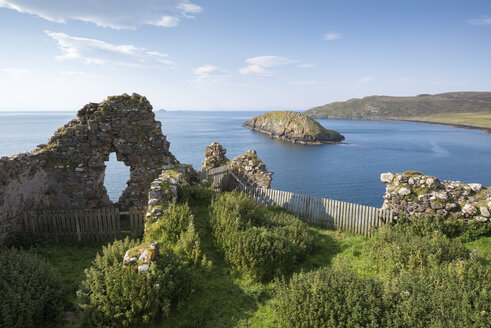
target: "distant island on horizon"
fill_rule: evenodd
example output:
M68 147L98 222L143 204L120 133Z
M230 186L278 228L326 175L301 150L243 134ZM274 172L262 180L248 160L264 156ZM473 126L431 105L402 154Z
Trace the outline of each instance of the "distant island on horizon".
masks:
M491 133L491 92L450 92L431 95L426 93L410 97L382 96L370 96L362 98L354 98L341 102L335 102L312 108L304 112L308 116L318 119L349 119L372 120L394 120L444 124L467 128L477 128L486 133Z

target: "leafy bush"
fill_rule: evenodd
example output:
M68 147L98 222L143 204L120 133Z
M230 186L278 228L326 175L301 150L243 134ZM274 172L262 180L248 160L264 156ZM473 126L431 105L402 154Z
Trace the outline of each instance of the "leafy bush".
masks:
M412 218L410 224L408 221L405 225L405 228L410 230L413 233L420 236L430 235L435 231L439 231L450 238L457 238L464 242L471 241L482 235L490 234L491 230L491 223L487 222L485 223L474 220L467 221L454 218L446 219L436 216L428 216L424 217L416 217Z
M289 282L282 281L277 283L277 294L274 306L281 327L380 327L385 314L383 299L383 285L372 278L360 278L354 273L345 268L335 269L322 268L315 271L307 273L294 274Z
M465 259L469 257L469 252L461 242L447 237L439 231L434 231L419 235L414 233L411 227L406 224L395 224L381 227L373 237L368 241L367 256L368 260L371 261L379 273L385 274L388 278L396 276L402 271L406 271L413 272L417 270L426 270L432 264L448 263L458 259Z
M178 200L186 202L192 200L209 200L212 198L214 189L212 183L205 183L207 184L200 183L200 184L189 186L178 186Z
M157 260L151 264L150 270L140 273L130 266L125 266L122 261L126 250L138 245L139 241L127 239L123 241L117 241L103 248L103 254L97 256L92 267L86 270L86 278L82 284L81 290L77 292L82 315L81 321L84 326L95 326L108 327L131 326L145 324L158 317L165 318L178 303L189 295L194 286L195 276L191 265L168 250L162 251Z
M62 282L58 274L52 267L37 256L28 252L12 249L10 250L0 250L0 288L2 292L0 299L0 327L36 327L43 323L57 318L63 309L63 287Z
M214 241L217 247L224 253L226 261L238 271L244 271L256 280L269 280L274 276L289 272L311 249L313 239L306 224L293 215L275 211L259 206L244 193L232 192L219 195L212 203L212 214L211 223Z
M392 327L491 327L491 277L489 269L472 259L465 261L456 261L438 266L433 266L429 270L412 273L406 272L391 281L386 290L386 302L392 304L392 308L386 319L387 326Z
M194 217L187 203L185 204L173 204L157 218L156 222L147 225L147 232L145 236L145 241L155 241L159 242L161 248L166 248L171 250L181 257L187 259L196 264L201 260L201 250L199 237L195 229Z

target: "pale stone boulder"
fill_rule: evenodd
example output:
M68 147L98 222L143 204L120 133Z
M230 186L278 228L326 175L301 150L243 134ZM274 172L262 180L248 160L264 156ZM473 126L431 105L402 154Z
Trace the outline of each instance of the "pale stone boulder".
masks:
M392 183L392 182L394 178L394 174L390 173L392 172L388 172L386 173L382 173L380 177L381 181L381 182L386 183Z

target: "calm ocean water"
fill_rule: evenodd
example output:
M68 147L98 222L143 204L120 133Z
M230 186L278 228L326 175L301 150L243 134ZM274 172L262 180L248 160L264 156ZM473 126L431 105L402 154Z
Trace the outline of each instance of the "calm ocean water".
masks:
M385 188L379 179L380 173L389 171L396 172L415 170L444 179L457 180L467 183L477 182L487 186L491 186L491 135L485 135L476 130L459 129L447 126L411 123L345 120L319 120L325 127L337 130L345 136L348 144L314 146L294 145L283 143L241 127L242 122L258 114L257 112L158 112L155 117L162 122L163 132L171 144L171 151L181 163L190 163L198 170L204 157L204 147L214 141L221 143L227 150L227 156L231 158L254 148L270 170L274 171L272 188L375 206L381 206ZM40 113L0 113L0 156L33 150L38 144L45 143L56 129L75 117L75 113L46 112ZM106 171L105 185L112 200L116 200L125 188L129 170L112 155Z

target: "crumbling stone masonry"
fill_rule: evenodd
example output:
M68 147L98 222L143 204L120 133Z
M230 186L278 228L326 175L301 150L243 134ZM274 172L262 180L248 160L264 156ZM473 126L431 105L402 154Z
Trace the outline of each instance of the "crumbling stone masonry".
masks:
M231 169L243 183L249 186L264 188L270 188L273 172L268 172L266 166L259 158L255 150L249 150L244 154L239 155L230 161L228 159L225 155L226 153L226 149L218 143L214 142L205 148L205 159L202 164L202 170L206 170L230 164Z
M47 143L39 145L34 151L0 158L0 245L11 231L22 229L22 215L25 210L49 209L99 208L113 205L108 196L104 184L105 166L104 161L108 161L110 153L115 152L118 160L130 167L130 176L126 188L116 205L124 210L132 206L145 206L147 202L147 195L151 182L158 177L164 166L179 163L169 151L169 144L161 130L161 123L155 120L152 107L145 97L135 94L131 96L124 94L120 96L113 96L100 103L89 103L79 111L76 118L57 130Z
M148 203L147 212L145 218L145 223L144 236L148 231L149 227L157 222L163 213L169 209L167 208L178 200L178 187L194 186L199 183L199 179L198 174L191 165L176 164L165 166L159 176L151 184L148 193ZM123 260L123 264L132 266L140 272L144 272L150 269L151 262L155 261L159 255L159 244L153 240L149 242L145 242L126 251Z
M226 150L222 145L216 142L214 142L205 148L205 159L202 163L202 171L218 167L229 164L229 159L225 156Z
M242 182L249 186L269 189L272 181L273 172L267 171L266 165L259 158L255 150L249 150L244 154L239 155L232 160L231 167L232 170Z
M437 215L443 218L454 218L466 220L476 220L483 223L491 221L491 188L487 188L478 183L466 184L456 181L441 181L437 178L432 176L426 176L419 172L411 171L399 174L385 173L381 174L381 181L386 184L386 192L384 196L385 201L382 208L392 210L398 215L402 215L408 218L415 216Z

